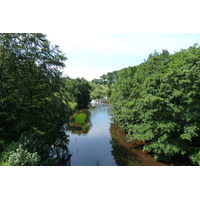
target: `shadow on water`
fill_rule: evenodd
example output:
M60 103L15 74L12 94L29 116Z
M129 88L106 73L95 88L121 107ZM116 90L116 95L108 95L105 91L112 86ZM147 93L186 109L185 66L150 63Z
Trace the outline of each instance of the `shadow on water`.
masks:
M112 151L112 155L113 155L118 166L137 166L139 165L138 162L135 158L134 154L130 152L127 148L119 144L117 139L112 138L112 141L111 142L113 150Z
M60 133L61 133L56 139L52 145L50 151L49 156L55 161L56 165L61 166L67 166L71 165L71 154L68 147L69 140L69 136L65 134L66 133L61 131Z
M122 166L165 166L166 164L159 162L156 161L153 157L153 156L147 153L142 151L143 145L143 143L137 140L136 140L132 142L127 142L126 134L122 130L119 126L118 124L111 123L110 126L110 133L112 138L111 142L112 146L112 154L114 157L117 164L117 165Z

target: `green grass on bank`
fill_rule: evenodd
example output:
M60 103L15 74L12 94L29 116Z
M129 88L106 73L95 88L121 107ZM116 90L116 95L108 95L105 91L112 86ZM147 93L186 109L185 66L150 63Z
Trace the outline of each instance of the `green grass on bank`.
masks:
M75 118L75 123L83 125L86 121L87 117L88 116L84 113L82 113L78 114Z

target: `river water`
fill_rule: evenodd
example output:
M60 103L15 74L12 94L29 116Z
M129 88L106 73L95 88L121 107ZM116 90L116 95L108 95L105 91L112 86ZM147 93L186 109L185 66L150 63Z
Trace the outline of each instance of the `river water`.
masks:
M97 107L89 109L90 115L90 122L91 126L88 132L78 131L70 131L66 132L69 137L69 145L68 143L69 152L72 154L71 159L71 166L149 166L154 165L156 166L165 165L164 163L156 162L152 156L142 151L142 142L136 141L130 143L126 141L126 137L125 133L121 130L117 124L115 124L111 121L110 108L109 106L97 106Z

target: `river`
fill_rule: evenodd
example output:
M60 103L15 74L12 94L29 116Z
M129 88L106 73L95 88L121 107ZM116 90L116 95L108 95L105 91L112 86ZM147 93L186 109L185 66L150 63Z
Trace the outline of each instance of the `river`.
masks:
M67 131L66 133L69 137L68 149L71 154L71 166L161 166L166 164L159 162L155 161L152 156L147 153L142 151L142 143L138 141L128 142L126 140L126 134L121 130L119 126L111 121L110 108L109 106L97 106L97 107L89 109L90 115L90 122L91 126L88 132L78 131Z

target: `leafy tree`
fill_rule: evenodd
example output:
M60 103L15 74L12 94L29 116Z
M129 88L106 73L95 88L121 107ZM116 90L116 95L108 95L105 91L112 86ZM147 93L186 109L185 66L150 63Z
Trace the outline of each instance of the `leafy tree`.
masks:
M74 101L77 105L77 109L86 108L87 108L90 102L90 92L92 88L91 87L88 81L83 78L69 79L71 78L65 78L65 86L67 89L67 93L71 95L71 99L73 99L73 103Z
M107 97L109 98L110 97L112 92L112 88L113 84L117 81L118 77L118 75L119 71L114 71L112 72L108 72L108 73L101 76L100 79L93 79L91 82L92 89L91 96L92 99L97 99Z
M3 142L4 146L9 145L12 141L17 142L23 134L25 132L30 132L36 129L37 130L45 135L42 141L35 145L42 143L50 145L57 137L64 122L68 119L70 114L69 97L64 94L64 87L62 75L60 71L61 68L65 67L64 61L67 59L64 54L60 51L58 46L52 46L44 34L0 34L0 128L0 138ZM31 152L34 156L36 152L26 151L21 145L18 151L13 151L15 156L26 153L29 158L29 152Z
M0 37L1 44L0 53L0 86L1 90L0 95L1 100L0 105L1 113L0 111L1 138L10 140L17 139L22 131L34 126L42 128L49 128L45 126L45 124L49 127L48 120L51 121L56 118L60 118L61 112L64 116L61 107L67 107L62 104L60 91L61 83L61 73L57 68L63 68L64 64L63 62L66 58L59 50L57 46L51 47L49 42L45 38L44 34L1 34ZM60 109L59 113L54 111Z
M101 99L107 96L108 91L108 87L105 87L107 86L97 84L91 83L91 99Z
M113 83L117 80L118 76L118 71L112 71L114 72L109 72L106 74L102 74L104 75L100 76L100 79L93 79L91 82L95 84L104 85L109 87L112 86Z
M101 81L102 80L103 85L106 85L107 83L107 78L105 74L101 76L100 77Z
M93 79L91 82L95 84L103 85L103 83L102 79Z
M186 50L182 50L172 55L166 50L161 53L153 52L145 62L135 67L125 69L119 73L118 81L114 85L114 86L111 98L112 106L112 113L116 122L120 123L123 128L128 132L127 136L129 140L137 139L145 143L144 150L154 153L156 159L168 161L178 158L189 160L190 159L195 164L199 164L200 138L200 117L199 119L200 111L199 100L200 96L199 92L200 84L200 75L199 71L200 61L200 47L194 45Z
M118 71L115 71L107 73L106 77L107 79L107 86L109 87L113 85L117 80L118 76Z

